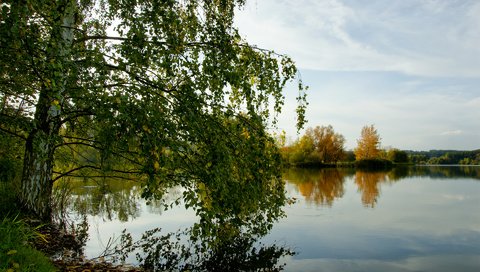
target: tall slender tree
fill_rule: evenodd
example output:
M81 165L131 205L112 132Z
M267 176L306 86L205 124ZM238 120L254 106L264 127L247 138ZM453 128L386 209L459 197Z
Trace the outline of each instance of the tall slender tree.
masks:
M357 142L357 146L354 150L356 160L367 159L374 159L379 157L380 151L380 141L381 139L373 124L369 126L364 126L362 129L360 138Z
M200 201L201 212L209 213L216 207L208 200L215 194L239 193L249 183L262 184L263 191L273 190L272 179L278 175L277 156L272 139L265 132L265 127L282 108L284 98L282 90L286 83L296 77L297 70L290 58L248 44L239 34L233 23L234 12L245 0L6 0L1 3L0 28L0 131L25 140L25 150L20 198L25 208L44 219L48 219L51 212L50 200L53 182L66 176L88 175L136 179L142 181L144 197L158 197L168 186L180 184L187 188L185 196L187 204L193 205ZM302 127L306 103L304 89L300 81L299 88L298 126ZM58 168L59 159L69 168ZM195 194L204 195L199 201Z

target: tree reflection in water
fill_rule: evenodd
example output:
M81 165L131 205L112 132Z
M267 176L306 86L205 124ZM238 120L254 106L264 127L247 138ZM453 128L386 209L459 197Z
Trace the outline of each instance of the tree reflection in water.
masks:
M75 214L96 216L100 217L106 221L117 219L122 222L138 217L140 213L140 209L138 201L140 189L132 182L98 179L87 182L81 181L75 181L71 182L72 189L68 200L70 204L68 208Z
M361 195L363 204L368 207L374 207L380 194L379 183L392 182L400 179L409 173L403 168L396 168L389 172L378 172L356 171L352 169L305 169L297 168L295 169L288 169L284 176L290 183L295 185L300 193L304 196L307 203L316 205L331 206L335 200L341 198L344 194L344 185L346 178L352 175L355 183Z
M162 233L160 228L145 232L141 240L133 241L132 236L126 232L114 244L110 243L103 257L116 261L127 260L125 259L135 253L140 264L148 270L159 271L258 271L276 271L281 269L280 258L295 253L285 247L276 245L263 245L258 241L269 232L275 222L285 215L282 209L288 200L285 195L285 184L281 178L277 177L266 183L251 183L246 186L233 186L222 188L210 187L208 183L198 183L196 188L197 196L190 199L190 208L195 210L198 220L193 226L173 233ZM88 216L99 216L106 221L115 220L126 221L134 219L143 211L139 208L141 190L132 182L110 180L91 183L78 182L77 186L72 188L68 208L80 217ZM178 199L185 196L181 190L173 188L170 194L165 195L170 201L150 201L147 210L161 213L164 209L165 203L178 204Z
M171 188L170 193L163 195L168 201L151 201L147 209L151 213L161 214L168 202L176 204L178 199L190 196L190 208L196 212L198 220L193 226L171 233L161 233L160 228L144 232L143 238L135 242L126 231L116 245L111 245L105 257L120 261L130 254L136 254L140 264L151 270L159 270L176 271L180 270L201 271L252 271L256 270L273 271L282 269L281 258L295 253L283 246L259 244L260 239L268 233L275 222L284 215L282 208L287 201L284 182L278 177L270 182L258 183L254 182L240 185L233 182L225 186L199 182L189 191L194 193L185 195L183 189ZM389 172L357 172L353 169L288 169L283 178L296 187L309 203L330 206L345 193L345 182L350 179L357 187L365 207L374 207L379 199L382 184L398 181L407 176L427 176L437 178L453 176L467 178L480 179L480 167L398 167ZM68 184L76 185L70 188L63 187L60 182L56 187L56 199L61 201L56 206L73 212L82 224L83 234L88 228L86 216L99 216L106 221L116 219L122 221L134 220L141 212L141 191L135 182L107 180L88 181L70 180Z
M380 192L379 183L387 180L386 172L370 172L356 171L354 179L358 187L359 192L361 192L362 196L362 202L365 206L374 207L378 199Z
M288 248L276 245L265 245L258 242L258 237L246 232L238 232L233 235L215 237L216 244L211 244L208 237L201 236L192 228L178 231L174 233L162 234L161 228L144 232L141 240L133 242L130 234L124 232L121 238L121 242L107 252L105 256L110 258L114 261L124 261L129 254L135 252L137 259L146 271L281 271L285 264L279 264L279 260L285 256L291 256L296 254Z
M298 190L305 198L306 202L310 204L332 206L334 200L343 196L344 192L344 185L345 177L351 174L351 171L343 169L339 170L335 168L331 169L305 169L300 168L296 169L288 169L283 176L292 184L296 184Z

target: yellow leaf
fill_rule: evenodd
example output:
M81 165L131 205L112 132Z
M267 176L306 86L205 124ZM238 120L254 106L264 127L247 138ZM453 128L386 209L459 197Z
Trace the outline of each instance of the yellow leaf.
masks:
M160 166L159 162L157 161L156 160L154 164L154 168L157 172L159 170Z
M19 263L13 263L13 266L15 269L19 269L20 267Z
M9 250L7 253L7 255L13 255L17 253L17 250Z
M242 136L247 139L251 138L250 137L248 130L247 131L244 127L242 131Z

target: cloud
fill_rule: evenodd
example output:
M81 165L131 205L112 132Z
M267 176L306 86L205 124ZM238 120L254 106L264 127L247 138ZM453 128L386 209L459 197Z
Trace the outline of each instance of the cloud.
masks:
M449 200L462 201L463 201L467 198L468 198L467 196L458 194L443 194L442 197Z
M402 149L425 150L434 149L449 149L470 150L479 148L480 128L477 123L480 112L477 86L480 86L480 80L445 80L407 76L398 73L346 72L330 72L304 71L302 77L310 86L308 93L308 100L310 104L307 110L308 127L331 124L335 130L345 136L347 149L354 148L362 127L373 123L378 130L382 139L382 145L391 146ZM294 103L287 103L279 122L280 129L285 129L288 135L295 136L294 121L293 117ZM293 88L286 90L288 100L295 101L293 96L294 92Z
M453 130L449 131L445 131L441 133L440 134L440 135L445 136L459 135L463 134L463 131L461 130Z
M397 0L385 1L317 0L251 0L238 14L236 22L240 32L248 42L292 57L297 63L305 83L311 87L308 93L309 106L307 110L308 126L325 125L330 124L347 138L347 148L353 148L363 125L374 123L382 136L382 144L404 149L426 150L431 149L456 149L469 150L478 148L480 105L480 46L480 2L465 0L436 0L414 1ZM295 104L293 87L286 90L285 117L280 117L279 127L286 130L289 135L295 135L293 111Z
M473 1L402 1L358 2L334 0L326 1L303 0L293 1L264 0L253 1L240 12L236 22L241 32L252 42L262 47L274 49L281 53L285 53L293 57L301 68L325 71L394 71L412 75L431 76L450 76L471 77L480 76L480 48L476 45L480 44L480 32L478 28L480 21L480 3Z

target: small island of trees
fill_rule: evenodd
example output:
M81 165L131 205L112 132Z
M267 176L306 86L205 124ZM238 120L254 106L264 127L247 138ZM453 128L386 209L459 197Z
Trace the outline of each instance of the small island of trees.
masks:
M281 152L284 164L288 166L301 167L343 167L378 168L387 168L397 165L413 164L436 165L456 164L457 165L480 165L480 150L468 151L442 150L419 151L403 150L396 148L382 148L380 135L374 125L367 125L362 128L357 144L354 150L345 150L345 137L341 134L335 131L332 125L307 128L304 134L290 144L286 144L286 137L284 133L277 137Z

